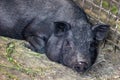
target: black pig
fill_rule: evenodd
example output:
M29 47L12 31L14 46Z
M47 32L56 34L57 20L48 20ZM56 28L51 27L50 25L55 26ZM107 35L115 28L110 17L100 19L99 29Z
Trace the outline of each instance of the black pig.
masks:
M83 72L85 71L93 65L97 57L98 53L97 51L99 42L103 40L106 36L109 29L109 25L101 24L93 26L92 25L89 21L84 11L71 0L0 0L0 35L12 38L18 39L22 39L28 41L30 44L27 46L30 48L34 51L41 53L45 52L48 58L53 61L60 63L73 69L79 72Z

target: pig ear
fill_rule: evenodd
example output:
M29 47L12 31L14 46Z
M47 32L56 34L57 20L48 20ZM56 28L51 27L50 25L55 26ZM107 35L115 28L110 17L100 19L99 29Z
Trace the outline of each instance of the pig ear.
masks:
M108 26L110 25L101 24L93 26L92 31L93 29L93 33L95 37L93 37L97 40L101 41L102 40L106 38L104 37L106 37L108 32L110 28L110 26Z
M71 29L71 27L69 23L64 22L60 21L62 22L54 22L55 29L54 27L54 29L55 35L60 36L64 35L65 33Z

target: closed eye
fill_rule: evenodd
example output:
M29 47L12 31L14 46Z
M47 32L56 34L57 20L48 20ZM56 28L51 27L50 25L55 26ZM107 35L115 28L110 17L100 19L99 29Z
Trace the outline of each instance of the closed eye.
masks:
M65 45L65 46L70 47L70 42L66 40Z
M63 53L70 53L74 51L74 44L72 40L70 39L65 39L63 44L62 51L63 49Z
M63 49L66 53L67 52L71 51L72 47L70 41L66 40L65 40L63 45Z

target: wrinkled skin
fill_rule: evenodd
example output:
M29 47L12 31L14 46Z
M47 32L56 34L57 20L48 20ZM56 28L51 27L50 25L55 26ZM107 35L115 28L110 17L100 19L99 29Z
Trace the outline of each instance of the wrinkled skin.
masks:
M34 51L41 53L46 53L47 57L51 60L60 63L73 69L77 71L78 72L84 72L94 64L98 54L98 46L100 41L104 40L106 36L109 29L109 25L101 24L93 26L89 21L86 15L83 10L79 7L71 0L11 0L0 0L0 35L12 38L25 40L29 42L29 45L26 46Z

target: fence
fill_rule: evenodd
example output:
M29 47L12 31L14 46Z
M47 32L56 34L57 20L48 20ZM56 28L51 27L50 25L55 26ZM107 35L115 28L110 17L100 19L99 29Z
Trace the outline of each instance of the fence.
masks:
M111 25L111 29L108 41L114 45L114 47L116 47L120 49L120 0L75 0L76 2L80 4L80 6L84 9L87 14L89 14L90 18L90 20L94 22L95 23L100 23L98 22L102 23L106 23L110 25Z

